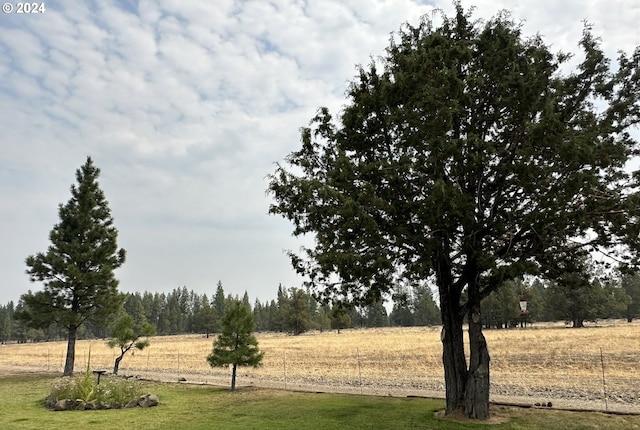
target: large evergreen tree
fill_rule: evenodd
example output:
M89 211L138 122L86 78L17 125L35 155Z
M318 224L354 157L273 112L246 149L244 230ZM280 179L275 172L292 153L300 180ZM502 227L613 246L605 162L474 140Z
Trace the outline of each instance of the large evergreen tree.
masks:
M592 280L582 274L576 273L566 273L558 277L557 281L551 282L547 290L549 301L553 303L556 319L563 319L568 322L571 322L574 328L579 328L584 327L584 321L594 321L602 314L607 301L605 292L600 283L596 280Z
M455 17L444 17L439 26L426 16L416 27L406 24L392 40L383 58L361 68L348 90L348 101L337 121L323 107L302 134L302 148L290 154L270 178L269 189L275 200L269 210L294 222L294 235L314 234L314 246L291 254L292 263L325 298L338 297L345 301L372 303L403 281L432 279L439 289L447 414L460 410L470 417L485 420L489 415L489 353L482 329L480 301L505 281L530 272L551 277L566 270L566 262L597 247L612 253L622 241L638 249L637 177L632 178L624 167L637 148L627 129L639 122L640 107L639 48L631 58L622 54L613 69L587 26L580 42L584 54L576 73L562 74L560 67L570 56L552 54L539 36L527 38L505 12L486 22L478 22L457 3ZM465 357L463 321L469 320L469 360Z
M382 300L378 300L373 302L366 307L366 327L385 327L389 325L389 320L386 309L383 304Z
M226 300L222 282L219 280L217 284L216 291L215 295L212 301L212 307L214 308L216 317L218 321L222 320L225 310L225 300Z
M600 318L607 318L622 314L632 300L622 287L612 282L603 283L598 279L583 273L563 273L556 281L551 282L547 290L548 301L553 304L556 319L563 319L567 322L571 322L574 328L584 327L584 321L594 321Z
M393 299L393 306L392 311L389 316L389 321L391 326L415 326L414 310L412 304L413 298L408 287L403 285L396 287Z
M638 318L640 315L640 273L636 273L632 274L625 274L621 280L621 286L626 292L631 299L623 313L628 322L632 322L634 318Z
M515 287L515 283L510 280L505 282L490 295L483 300L481 306L481 310L485 327L507 328L514 327L520 322L521 318L520 307L519 303L520 295Z
M419 283L413 286L413 304L415 325L420 326L424 326L441 325L441 312L433 298L433 294L429 286L423 283Z
M5 306L0 306L0 344L3 344L12 339L13 339L13 320L15 311L13 302L11 301Z
M213 344L213 349L211 353L207 358L208 363L213 367L221 367L232 366L232 370L231 391L235 390L236 380L237 366L248 366L257 367L261 364L264 354L258 348L258 343L253 333L255 328L252 314L248 308L239 300L234 300L226 310L222 319L222 330Z
M215 332L218 323L215 311L205 293L201 298L193 317L194 325L194 331L201 333L205 333L207 338L209 338L210 333Z
M30 292L21 296L22 310L17 316L33 327L45 328L54 323L66 328L68 336L68 343L64 375L72 375L74 367L76 338L80 327L88 320L105 327L122 307L124 296L118 292L118 282L113 272L125 262L125 250L117 247L117 233L108 204L98 182L100 171L89 156L84 164L76 173L77 184L71 187L71 199L64 205L59 206L59 223L54 226L49 236L51 244L46 252L30 256L26 260L27 272L32 282L42 282L45 289L34 293Z
M350 327L352 323L350 315L341 302L339 302L334 304L331 310L330 316L331 320L331 327L336 329L339 335L341 330Z
M284 324L284 329L294 335L299 335L307 331L311 328L311 315L309 302L310 300L309 296L304 290L293 287L289 291L286 309L283 320ZM286 295L286 289L284 293Z

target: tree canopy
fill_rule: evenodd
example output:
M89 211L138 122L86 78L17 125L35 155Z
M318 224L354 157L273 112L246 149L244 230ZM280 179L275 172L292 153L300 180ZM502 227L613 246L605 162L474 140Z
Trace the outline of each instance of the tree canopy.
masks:
M565 75L560 68L571 56L552 53L540 36L525 37L506 11L487 21L477 21L457 3L454 17L443 16L440 24L425 16L416 27L406 24L392 38L384 56L359 69L348 89L348 100L337 119L325 108L320 108L308 127L302 128L302 147L289 155L270 177L269 191L274 200L268 211L291 220L294 236L313 235L315 244L289 256L296 271L308 277L308 284L324 299L371 303L386 295L401 281L432 281L438 286L443 327L443 356L448 414L460 409L471 418L488 418L489 356L482 330L481 300L508 280L528 273L553 278L561 273L583 270L573 262L596 249L630 264L638 248L638 176L625 171L626 162L639 151L628 129L640 122L640 48L630 56L621 53L614 69L588 24L579 43L582 58L576 70ZM462 323L469 320L470 364L464 354ZM620 244L633 252L619 255Z
M58 210L60 222L54 226L49 236L51 243L46 252L41 252L26 258L27 273L32 282L42 282L44 287L42 291L22 295L21 302L23 309L16 316L34 327L45 328L54 323L64 327L68 333L68 346L64 374L70 376L73 372L75 353L75 342L78 328L88 320L103 326L121 309L124 298L118 291L118 282L113 272L125 262L125 250L117 246L117 230L114 226L108 203L98 183L100 171L89 156L85 164L76 171L77 185L71 185L71 199L64 205L60 204Z

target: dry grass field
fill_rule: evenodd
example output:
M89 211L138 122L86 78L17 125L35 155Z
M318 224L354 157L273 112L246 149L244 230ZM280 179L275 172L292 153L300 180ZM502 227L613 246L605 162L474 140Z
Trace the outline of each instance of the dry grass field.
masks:
M629 324L619 321L581 329L570 329L561 324L535 325L525 329L485 330L491 356L492 397L502 399L517 396L535 401L562 400L577 403L589 401L604 408L606 387L608 408L623 405L628 410L640 412L640 374L638 370L640 351L640 323ZM433 395L444 391L439 327L357 329L291 336L273 333L257 335L260 347L265 353L264 365L258 369L241 369L237 383L280 388L298 388L341 391L345 388L379 394L404 393ZM226 383L229 373L227 369L211 369L205 359L211 350L213 340L200 335L153 337L149 349L125 357L120 366L120 374L174 381L181 377L196 383ZM11 344L0 347L0 368L6 372L13 370L62 371L67 342L51 342L35 344ZM85 370L90 348L92 369L112 369L116 351L108 348L104 340L78 341L76 352L76 371ZM606 385L603 385L603 364Z

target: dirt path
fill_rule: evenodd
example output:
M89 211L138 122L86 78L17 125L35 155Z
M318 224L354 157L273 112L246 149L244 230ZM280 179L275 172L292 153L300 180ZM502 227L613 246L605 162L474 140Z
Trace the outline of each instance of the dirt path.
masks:
M420 397L444 399L445 393L442 387L428 387L414 388L403 386L391 386L380 383L370 383L364 382L362 386L345 384L316 382L312 383L294 379L285 382L263 378L252 377L239 373L237 381L238 387L250 386L274 389L282 389L294 391L332 393L401 397ZM628 402L621 402L609 398L607 402L579 399L575 394L568 391L554 390L526 395L516 392L512 392L504 387L497 386L492 388L491 403L531 407L547 408L550 401L552 409L584 411L593 411L628 414L640 414L640 405ZM184 372L179 373L165 372L140 372L134 375L121 375L125 376L133 376L140 379L161 382L179 382L200 385L228 386L230 382L229 376L218 373L206 373ZM30 366L13 366L9 367L0 367L0 376L30 373L41 373L53 374L44 367Z

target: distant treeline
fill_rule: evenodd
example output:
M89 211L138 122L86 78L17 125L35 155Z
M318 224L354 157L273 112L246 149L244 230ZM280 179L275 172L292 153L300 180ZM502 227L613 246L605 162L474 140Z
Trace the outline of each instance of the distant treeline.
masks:
M429 286L421 285L397 289L391 314L381 301L362 307L349 307L333 306L319 303L310 292L303 289L278 287L276 300L261 302L257 299L252 303L246 291L242 298L225 293L222 283L218 282L215 293L211 296L194 292L185 286L168 293L127 293L123 309L137 321L145 320L155 325L158 335L198 333L208 336L219 331L222 315L233 300L240 299L252 311L257 332L283 332L297 335L310 330L337 330L356 327L414 326L428 326L441 324L440 312ZM509 281L482 302L482 318L486 328L506 328L518 326L525 318L530 323L535 322L564 320L579 328L587 321L609 318L624 318L630 321L640 316L640 274L624 276L617 282L602 283L598 281L586 282L582 278L564 279L562 283L536 280L529 283L519 280ZM54 325L45 330L30 328L20 321L13 318L23 305L11 302L0 306L0 342L23 342L67 339L65 330ZM79 339L111 337L110 328L96 325L89 321L80 328ZM522 314L520 300L527 300L527 313Z
M137 321L145 320L156 326L157 335L168 335L198 333L208 336L219 331L223 314L232 301L239 299L251 310L254 317L256 332L284 332L296 335L311 330L326 330L359 327L382 327L392 325L440 325L440 312L428 287L416 287L400 301L396 305L390 315L381 301L365 307L343 307L320 304L308 291L297 288L284 288L281 284L277 290L277 299L263 302L259 300L251 301L247 293L240 297L225 293L222 283L218 282L214 295L200 294L183 286L168 293L146 292L127 293L123 310ZM10 302L0 308L0 342L16 341L22 342L66 339L66 330L53 324L46 330L29 328L21 321L14 318L14 314L20 311L23 304ZM110 337L110 328L98 326L88 321L79 328L78 339Z

